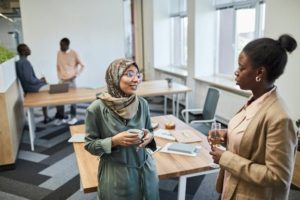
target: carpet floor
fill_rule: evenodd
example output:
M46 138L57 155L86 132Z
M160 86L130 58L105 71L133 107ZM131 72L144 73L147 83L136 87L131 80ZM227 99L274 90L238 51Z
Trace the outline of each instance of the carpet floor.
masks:
M84 194L80 189L80 180L75 156L72 144L67 142L70 137L69 126L65 124L56 127L52 122L43 125L43 118L41 109L37 108L35 114L37 125L35 144L35 152L30 151L29 133L28 126L24 127L22 138L16 163L11 170L0 170L0 200L63 200L67 199L72 200L97 200L97 192ZM186 199L191 200L218 200L220 195L214 191L215 186L216 173L187 179ZM166 199L170 200L177 199L178 179L169 179L160 181L160 196L162 200ZM155 97L147 99L150 106L150 111L152 116L163 115L163 97ZM89 104L79 104L77 107L77 117L79 120L77 124L84 124L85 110ZM292 186L290 200L300 199L300 191ZM54 116L56 109L49 106L49 115ZM171 108L169 108L167 113L171 113ZM68 114L69 107L65 110Z

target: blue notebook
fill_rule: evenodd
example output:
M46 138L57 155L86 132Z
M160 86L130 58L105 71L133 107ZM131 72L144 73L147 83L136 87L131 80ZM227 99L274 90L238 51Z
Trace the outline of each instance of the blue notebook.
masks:
M184 153L192 154L197 152L197 145L192 144L178 143L174 143L170 145L169 145L167 149L167 150L172 151Z

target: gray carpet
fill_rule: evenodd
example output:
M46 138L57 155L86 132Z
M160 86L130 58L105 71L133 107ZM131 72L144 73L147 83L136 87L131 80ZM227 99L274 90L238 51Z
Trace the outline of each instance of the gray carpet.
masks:
M62 200L66 199L75 200L97 200L96 192L85 194L80 190L80 182L77 165L72 145L66 141L70 138L69 125L56 126L52 123L46 124L42 123L42 114L41 109L36 109L36 113L35 117L37 122L37 137L35 141L35 152L30 151L30 144L28 134L28 127L24 127L23 135L20 147L17 161L13 169L9 170L0 171L0 200L21 200L25 199L36 200ZM214 191L215 185L216 174L210 174L210 175L188 178L186 192L186 199L193 200L218 200L220 195ZM170 200L177 199L178 181L177 179L160 180L160 196L162 200ZM157 97L155 98L146 98L149 101L151 116L163 115L163 97ZM79 120L78 124L84 123L85 110L88 104L80 104L77 111ZM300 199L300 191L295 188L292 188L289 199L292 200ZM55 108L49 108L49 115L54 116L55 112ZM171 108L169 108L167 113L171 113Z

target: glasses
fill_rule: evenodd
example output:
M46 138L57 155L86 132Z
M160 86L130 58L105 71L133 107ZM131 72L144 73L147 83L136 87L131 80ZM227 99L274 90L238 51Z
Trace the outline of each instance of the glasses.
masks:
M143 77L143 75L142 74L138 72L136 73L132 71L129 71L124 74L125 75L132 80L134 77L137 77L138 80L141 81Z

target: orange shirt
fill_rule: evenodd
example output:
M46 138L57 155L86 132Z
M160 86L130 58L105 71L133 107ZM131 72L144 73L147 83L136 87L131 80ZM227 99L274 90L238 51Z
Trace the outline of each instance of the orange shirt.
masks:
M58 77L62 80L69 80L76 77L82 70L84 66L80 60L77 53L73 50L69 50L65 52L59 51L58 50L57 59L57 69ZM78 71L78 65L82 66L81 67L80 71Z

